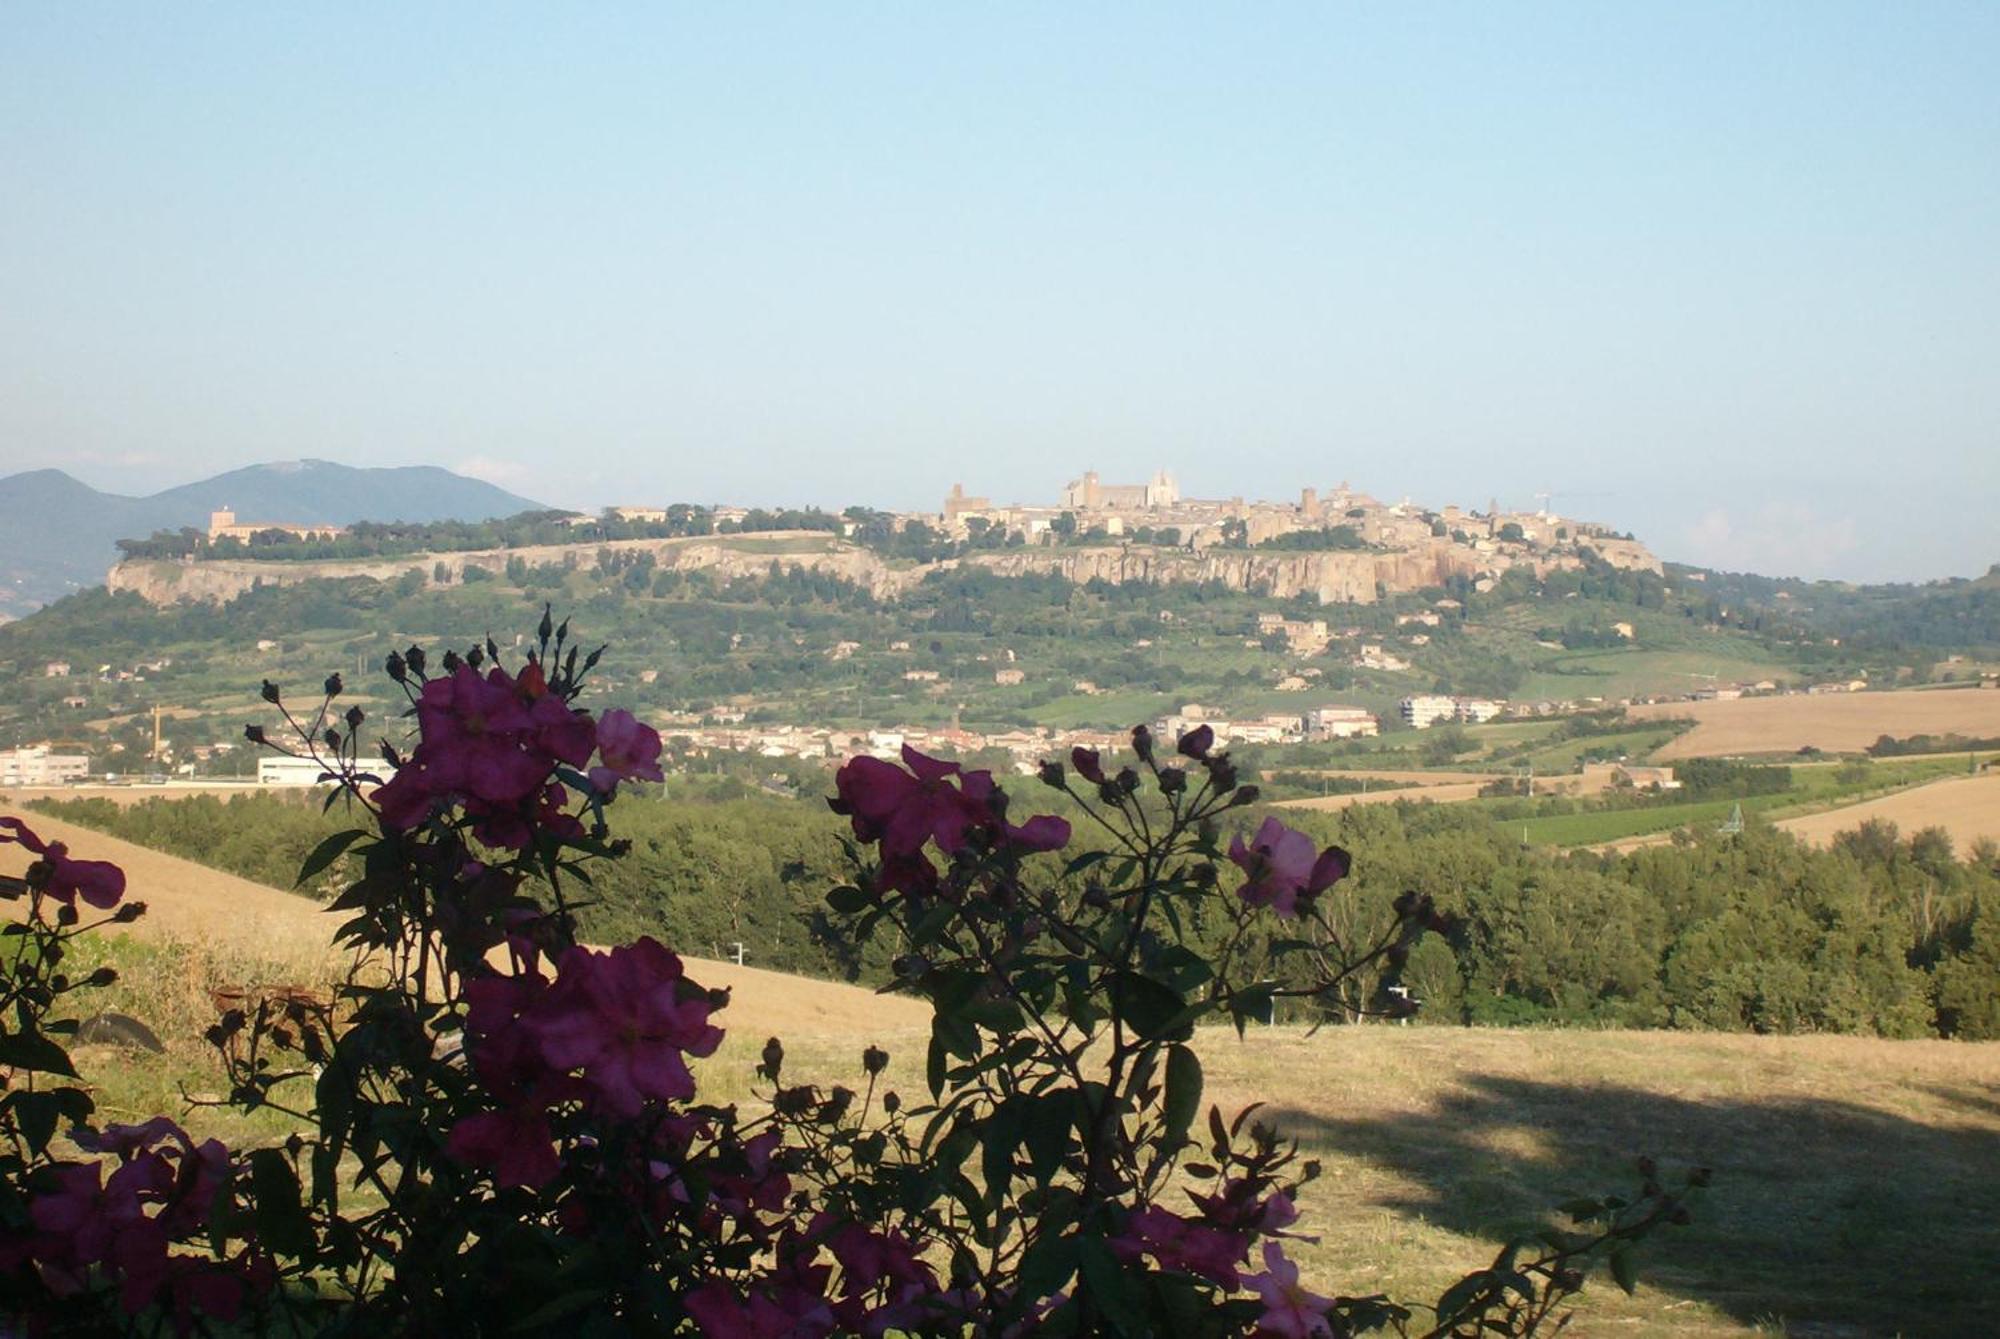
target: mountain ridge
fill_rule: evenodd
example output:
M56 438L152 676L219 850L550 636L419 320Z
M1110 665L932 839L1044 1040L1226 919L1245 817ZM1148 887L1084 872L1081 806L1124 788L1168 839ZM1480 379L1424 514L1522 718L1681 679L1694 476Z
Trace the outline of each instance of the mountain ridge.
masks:
M307 458L248 466L138 497L100 490L55 467L0 476L0 616L19 616L73 591L100 583L118 557L115 541L188 526L206 528L210 511L231 507L243 520L341 525L363 521L479 520L542 508L540 503L436 466L354 467L319 459Z

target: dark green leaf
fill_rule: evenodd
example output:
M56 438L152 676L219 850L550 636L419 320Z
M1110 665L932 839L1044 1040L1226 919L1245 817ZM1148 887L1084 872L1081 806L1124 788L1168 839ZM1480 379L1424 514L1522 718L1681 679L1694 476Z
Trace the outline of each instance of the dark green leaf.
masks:
M1116 1331L1128 1335L1145 1335L1149 1330L1140 1311L1140 1296L1125 1268L1101 1238L1089 1237L1078 1240L1078 1251L1081 1283Z
M934 1101L940 1096L944 1083L948 1057L946 1049L935 1032L930 1041L927 1055L926 1076L929 1089Z
M833 888L827 895L826 901L832 909L843 914L857 914L866 909L870 900L870 895L858 887L847 885Z
M252 1194L255 1201L255 1226L260 1243L274 1254L302 1259L312 1254L314 1238L310 1221L301 1205L299 1180L289 1160L281 1149L266 1148L253 1151L250 1156Z
M21 1031L0 1035L0 1065L69 1077L78 1077L65 1049L36 1031Z
M1170 1145L1178 1145L1185 1139L1198 1110L1203 1087L1203 1072L1199 1060L1191 1049L1183 1045L1175 1045L1168 1051L1164 1099L1165 1138Z
M1633 1255L1629 1247L1621 1244L1610 1253L1609 1260L1610 1270L1614 1279L1620 1288L1629 1295L1635 1294L1637 1279Z
M294 886L299 887L326 869L352 844L368 835L364 829L354 829L336 833L321 841L303 861Z
M1180 993L1167 985L1135 972L1126 971L1113 977L1111 994L1114 1008L1147 1040L1186 1040L1192 1033L1192 1021L1184 1017L1186 1004Z

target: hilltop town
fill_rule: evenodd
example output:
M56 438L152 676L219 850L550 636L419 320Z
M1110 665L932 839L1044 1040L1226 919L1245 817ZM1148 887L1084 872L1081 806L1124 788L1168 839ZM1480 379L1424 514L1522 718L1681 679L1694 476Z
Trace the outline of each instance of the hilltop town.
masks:
M362 546L349 531L291 521L240 523L231 512L217 511L205 535L191 531L122 545L131 556L111 569L107 585L161 603L228 600L258 585L350 577L395 580L414 568L436 584L461 583L470 568L500 575L514 560L588 568L648 553L650 561L675 570L711 570L723 578L756 577L773 557L864 586L879 598L896 598L937 569L969 564L1005 576L1050 573L1078 583L1210 584L1281 599L1304 597L1322 604L1369 604L1390 595L1461 583L1482 592L1515 567L1541 576L1598 561L1621 570L1660 574L1663 565L1642 543L1599 524L1561 516L1548 508L1527 512L1382 502L1349 486L1302 490L1297 502L1187 499L1164 471L1143 484L1109 484L1087 471L1050 503L1000 505L955 486L938 512L883 513L855 506L842 513L629 503L589 514L538 513L532 525L500 524L482 548L427 543L436 527L407 527L391 545ZM718 541L725 535L769 535L753 552Z

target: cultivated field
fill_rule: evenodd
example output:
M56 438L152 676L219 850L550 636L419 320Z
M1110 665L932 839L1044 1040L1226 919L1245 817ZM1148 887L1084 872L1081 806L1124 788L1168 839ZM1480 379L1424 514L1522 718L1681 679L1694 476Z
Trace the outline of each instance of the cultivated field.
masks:
M1383 803L1405 800L1421 803L1449 803L1477 798L1483 782L1459 782L1441 785L1388 787L1379 790L1278 801L1273 801L1273 806L1326 811L1334 811L1357 805Z
M1940 827L1949 832L1958 851L1962 853L1980 839L2000 841L2000 772L1946 780L1819 813L1779 821L1774 825L1816 845L1825 845L1838 833L1852 830L1873 819L1896 823L1905 835L1924 828Z
M1505 1237L1546 1222L1552 1202L1625 1186L1635 1155L1715 1168L1716 1182L1694 1223L1648 1248L1634 1299L1600 1280L1584 1293L1572 1334L1652 1336L1959 1336L1990 1332L1990 1269L2000 1250L2000 1046L1859 1039L1367 1026L1308 1033L1295 1028L1205 1031L1196 1041L1208 1072L1208 1097L1228 1110L1256 1101L1325 1168L1302 1200L1306 1282L1320 1290L1432 1299L1455 1276L1487 1262ZM243 983L310 971L329 921L306 901L36 815L37 829L83 856L119 860L132 876L132 894L156 909L111 956L127 973L113 1006L151 1015L170 1047L165 1058L86 1048L78 1056L112 1120L181 1108L180 1083L199 1093L205 1061L197 1038L208 988L238 972ZM856 1083L862 1047L880 1043L893 1054L889 1080L908 1098L919 1095L927 1016L922 1006L852 987L690 959L696 980L734 987L724 1048L697 1070L706 1097L755 1102L750 1073L767 1035L787 1037L787 1074L798 1081ZM190 1119L237 1140L280 1137L275 1116L250 1120L199 1110ZM18 872L19 849L0 847L0 871Z
M1900 738L1912 735L1955 733L1972 737L2000 737L2000 691L1964 689L1747 698L1729 701L1648 704L1632 707L1627 714L1636 719L1694 718L1697 727L1662 747L1653 757L1659 761L1696 757L1794 753L1808 745L1832 752L1859 752L1884 734Z

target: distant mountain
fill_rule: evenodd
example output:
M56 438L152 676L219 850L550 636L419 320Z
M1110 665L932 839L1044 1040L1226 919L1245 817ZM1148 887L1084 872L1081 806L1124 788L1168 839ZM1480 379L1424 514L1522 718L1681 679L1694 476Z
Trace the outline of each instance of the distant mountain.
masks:
M114 541L187 526L206 527L212 510L233 509L242 522L348 525L361 520L392 521L480 520L539 509L544 505L438 467L356 468L316 459L251 466L140 498L100 492L59 470L45 469L0 478L0 616L18 616L72 591L99 584L118 555Z

